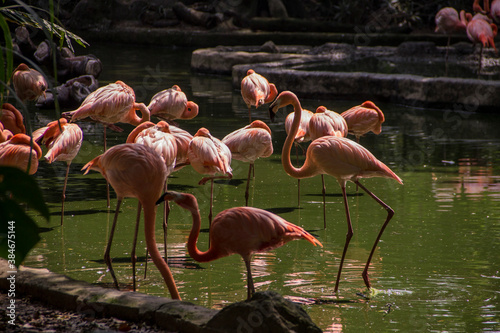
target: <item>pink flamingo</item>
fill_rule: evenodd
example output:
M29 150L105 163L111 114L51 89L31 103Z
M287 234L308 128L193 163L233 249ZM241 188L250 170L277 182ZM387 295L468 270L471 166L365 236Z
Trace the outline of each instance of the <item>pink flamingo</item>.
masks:
M215 218L210 228L209 241L209 249L203 253L197 247L197 241L200 233L201 221L197 200L193 195L185 193L165 192L156 203L166 200L172 200L181 207L191 212L193 220L192 228L187 243L188 252L193 259L200 262L208 262L234 254L239 254L245 263L247 272L247 298L250 299L255 292L251 269L251 258L254 253L266 252L282 246L291 240L304 239L315 245L323 246L318 240L302 228L295 225L272 213L261 209L250 207L235 207L220 212Z
M161 256L155 241L155 225L156 209L155 202L161 195L167 175L165 163L157 152L145 145L134 143L126 143L112 147L103 154L98 156L89 162L82 168L86 174L91 170L99 171L109 182L115 190L118 199L112 227L104 256L105 261L114 281L114 285L118 290L118 283L111 262L110 251L120 205L124 197L134 197L138 199L144 210L144 220L146 245L154 263L160 272L168 288L172 298L181 299L171 272L167 264Z
M211 182L210 208L209 217L209 225L212 221L213 191L214 179L218 179L223 178L228 179L232 178L231 160L232 156L230 149L222 142L218 139L212 136L207 128L200 128L194 136L189 145L188 156L190 163L194 170L201 174L207 174L211 176L205 177L199 181L199 185L204 185L209 179ZM222 176L216 176L214 175L221 172Z
M48 149L45 159L50 164L56 161L65 161L67 164L61 200L61 224L63 226L65 195L68 177L71 163L78 153L82 144L83 136L81 128L76 124L67 123L67 119L62 118L57 121L50 122L47 126L40 129L34 132L33 136L36 141L45 144Z
M249 116L249 122L251 122L251 106L255 106L257 108L263 104L272 102L277 95L277 91L276 87L273 83L269 83L267 79L253 70L249 69L246 76L242 79L241 86L241 93L244 101L248 108Z
M462 22L456 9L450 7L446 7L439 10L435 17L435 23L436 25L435 32L444 34L448 36L447 43L445 59L446 65L448 60L448 53L450 45L451 38L451 34L460 32L465 31L466 25Z
M30 137L25 134L19 133L11 137L7 141L0 143L0 166L9 166L16 167L32 175L38 170L38 161L42 155L42 151L38 144Z
M348 132L348 127L344 118L336 112L329 110L323 106L319 106L316 111L312 116L309 122L309 133L311 140L314 140L321 137L326 136L346 137ZM321 174L322 185L323 205L324 228L326 229L326 188L323 174Z
M44 77L41 73L36 70L29 67L25 64L21 63L14 71L12 75L12 80L15 91L17 95L23 102L26 100L32 101L37 99L39 96L44 95L46 90L48 86L46 81Z
M164 121L161 121L156 124L148 121L137 126L129 135L125 143L139 143L150 147L156 151L165 163L167 175L164 186L164 191L167 191L167 183L168 177L174 170L176 164L177 148L177 144L175 138L170 132L170 127L168 123ZM168 205L165 203L163 218L164 242L165 260L167 260L167 233L169 209ZM134 239L134 247L133 254L135 259L135 246L136 242L141 208L141 203L139 202L138 207L138 211ZM135 263L133 260L133 270L134 274L133 279L134 289L135 291Z
M62 116L71 120L72 122L89 117L94 121L104 124L104 151L107 151L106 136L106 127L111 126L116 123L128 123L136 126L143 122L150 120L150 113L147 107L142 103L136 103L134 90L123 82L118 80L114 83L101 87L88 95L77 110L62 113ZM107 206L110 207L109 196L109 185L107 188ZM137 117L136 110L141 112L141 118Z
M9 103L4 103L0 112L0 121L3 125L5 129L7 129L13 133L11 134L16 134L21 133L26 134L26 129L25 129L23 117L20 111L11 104Z
M474 45L476 44L480 44L480 53L479 60L478 73L479 75L482 65L482 58L483 48L489 46L493 47L497 54L497 50L494 43L494 39L497 34L498 30L497 26L493 23L488 22L482 18L481 14L477 14L470 20L470 14L466 15L462 10L461 15L461 20L466 26L467 35L470 41L472 41Z
M271 156L273 152L271 130L265 123L259 120L255 120L250 124L229 134L222 139L222 142L229 148L234 159L249 163L249 167L245 195L245 205L248 206L249 190L249 185L251 174L254 169L254 164L257 159L261 157L265 158Z
M385 119L383 112L371 101L364 101L361 105L355 106L341 113L341 115L346 121L349 133L355 135L356 140L359 144L360 137L371 131L375 134L380 134L382 130L382 123L384 123Z
M348 231L334 290L337 293L346 252L353 233L347 198L345 189L347 181L351 181L360 187L371 197L387 211L388 215L379 233L373 246L362 274L366 287L371 287L368 275L368 269L374 252L382 234L394 213L392 209L358 181L362 178L379 177L392 178L402 184L402 180L388 167L380 161L364 147L353 141L343 137L325 136L314 140L308 148L305 163L301 168L294 168L290 160L290 153L294 138L299 126L302 108L296 95L289 91L281 93L270 106L271 118L282 107L292 104L296 114L291 131L285 141L282 152L282 163L286 173L295 178L303 178L312 177L318 174L327 174L336 178L342 190L348 226Z
M191 119L197 116L199 109L198 105L192 101L188 101L185 94L178 85L175 85L170 88L157 93L152 98L148 107L150 114L169 121L177 119Z

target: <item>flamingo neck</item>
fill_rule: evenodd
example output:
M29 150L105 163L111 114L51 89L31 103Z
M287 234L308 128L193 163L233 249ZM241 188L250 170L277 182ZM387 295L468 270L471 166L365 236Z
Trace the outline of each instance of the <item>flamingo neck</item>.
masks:
M290 103L294 108L294 116L290 131L287 136L282 150L282 158L281 158L283 167L286 173L293 177L298 179L303 178L311 177L319 173L315 170L313 166L309 160L309 156L306 157L306 160L303 166L299 168L296 168L292 165L290 156L293 143L294 143L295 137L298 132L300 124L302 112L301 104L297 98L291 98Z
M155 207L154 203L141 200L144 212L145 235L147 248L155 265L158 269L162 275L168 288L172 298L181 300L181 298L177 289L175 281L171 272L168 266L161 256L156 244L155 233L156 205Z
M194 206L189 208L192 214L193 223L191 231L188 240L187 246L189 254L193 259L199 262L206 262L214 260L218 258L213 248L214 244L211 241L211 245L208 251L204 252L200 251L197 247L197 241L199 236L201 225L201 219L199 211L197 204Z

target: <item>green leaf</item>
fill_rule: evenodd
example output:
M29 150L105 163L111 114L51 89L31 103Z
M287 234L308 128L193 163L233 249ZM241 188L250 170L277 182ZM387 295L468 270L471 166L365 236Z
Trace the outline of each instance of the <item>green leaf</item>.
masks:
M0 256L8 260L13 260L15 265L18 266L22 263L29 252L38 242L40 239L38 226L24 211L15 201L5 197L0 199Z
M48 222L50 218L50 213L48 208L43 199L43 195L34 178L21 170L13 167L0 167L0 200L2 197L6 198L10 193L15 201L26 203L30 207L39 211Z
M13 46L9 27L3 15L0 15L0 26L3 32L5 43L5 48L0 51L0 63L2 64L0 70L0 80L5 81L3 82L8 82L11 74L13 70L13 55L12 50ZM2 86L0 89L0 94L3 102L4 89ZM4 55L4 51L5 49L5 57Z

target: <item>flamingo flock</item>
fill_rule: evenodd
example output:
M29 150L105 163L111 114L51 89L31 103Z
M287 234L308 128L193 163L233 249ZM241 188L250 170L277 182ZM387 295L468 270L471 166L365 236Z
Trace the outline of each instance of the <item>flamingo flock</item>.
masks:
M255 176L255 163L260 158L266 158L274 154L271 128L262 120L251 121L250 106L260 107L268 103L272 121L276 112L287 105L293 105L294 111L287 118L286 125L287 137L282 150L282 162L285 172L297 180L318 175L331 175L337 179L342 190L348 230L334 290L338 291L342 268L350 240L353 234L345 188L347 181L353 181L389 212L371 251L362 275L367 288L371 288L368 272L371 259L384 230L395 212L358 181L362 178L375 177L391 178L402 184L402 180L384 164L358 143L346 138L349 133L357 138L371 131L379 135L384 118L382 111L371 100L340 114L321 106L313 113L302 109L299 98L291 91L278 92L277 88L250 68L241 84L243 101L249 108L250 124L230 132L222 140L215 137L203 126L193 135L172 123L177 119L188 120L198 116L199 105L189 100L177 84L154 95L148 106L136 101L133 89L120 80L102 87L90 94L76 110L62 113L62 117L33 132L32 137L18 131L24 131L22 116L11 104L5 104L1 123L0 164L16 165L34 174L43 148L47 147L46 162L65 161L67 166L61 201L61 225L63 224L65 192L70 165L82 146L83 132L76 123L87 117L105 127L127 122L135 126L124 143L111 147L87 163L82 169L86 175L90 170L99 171L117 194L117 204L104 258L115 287L119 288L118 279L114 271L110 252L122 200L127 197L137 198L139 203L131 254L133 286L136 290L135 274L137 234L141 212L144 211L144 224L147 249L154 263L162 275L172 298L181 299L173 276L167 264L168 201L172 201L192 214L193 224L187 245L190 256L200 262L207 262L233 254L239 254L243 259L247 272L247 297L251 297L255 291L251 267L251 258L254 253L270 251L293 240L304 239L314 245L322 246L321 242L302 228L268 211L249 206L249 189L251 178ZM167 179L173 172L189 165L203 177L197 184L211 183L209 211L209 249L204 253L196 245L200 230L201 222L198 199L191 194L167 191ZM245 194L245 206L226 209L212 218L214 179L232 179L232 159L249 163ZM164 222L165 259L160 256L154 232L156 205L165 201ZM292 145L312 141L307 148L306 160L302 167L296 168L290 162ZM157 123L151 122L151 117L160 118ZM326 227L325 199L323 213ZM140 110L141 118L135 113Z
M461 33L466 32L467 38L475 45L480 44L480 52L478 62L478 73L480 73L482 65L482 60L483 48L487 47L491 47L497 52L494 40L498 32L498 28L496 24L500 23L500 0L493 0L490 7L490 0L484 0L482 8L478 0L474 0L472 8L474 15L463 10L459 13L455 8L449 7L445 7L438 11L435 17L435 21L436 27L435 32L446 34L448 37L445 60L447 65L448 55L448 51L450 44L451 34L456 33Z
M192 228L187 241L188 254L196 261L207 262L238 253L245 263L247 280L247 298L251 297L255 291L251 266L252 254L274 250L293 240L305 240L315 246L322 247L322 243L307 231L271 212L255 207L249 207L249 186L257 159L273 155L273 139L270 127L262 120L252 120L251 109L269 104L271 122L278 110L291 104L293 111L286 117L285 126L287 136L281 151L281 162L284 170L289 176L298 180L321 175L323 182L323 217L326 230L326 209L324 175L335 177L341 189L347 227L347 232L335 281L334 293L338 293L341 275L350 242L354 234L346 191L347 181L353 182L386 211L387 215L381 225L362 272L363 282L368 289L372 288L369 273L371 260L385 230L396 212L360 181L364 178L380 177L390 179L402 185L402 179L360 143L360 138L370 132L380 135L385 118L383 112L371 101L366 101L343 112L339 113L319 105L315 113L303 109L298 96L291 91L278 91L278 87L250 68L241 82L241 96L248 109L249 125L231 131L221 139L215 138L206 127L200 127L194 135L178 126L175 120L191 120L203 111L176 85L155 94L148 105L136 101L134 89L120 80L102 87L91 93L76 110L64 112L62 116L30 134L26 132L22 114L12 104L4 103L0 115L0 165L17 167L31 174L36 173L44 148L46 163L65 161L67 165L61 200L61 225L63 225L65 195L70 165L78 153L83 141L83 132L77 123L87 118L104 126L104 152L86 163L82 170L86 174L92 170L99 172L113 188L117 196L116 209L104 257L115 287L120 287L112 266L111 247L122 201L126 197L137 198L139 202L131 257L133 273L133 287L135 291L135 250L141 211L144 211L144 226L147 249L155 265L160 272L173 299L182 299L174 277L166 261L161 255L156 242L155 225L157 205L165 201L164 226L164 247L167 248L168 202L173 202L190 213L192 217ZM483 7L475 0L473 5L474 15L448 7L439 11L436 16L436 31L448 35L465 31L471 41L484 47L495 47L494 38L498 32L494 22L500 22L500 0L484 1ZM167 190L167 179L174 171L190 166L203 177L197 185L211 182L209 212L209 247L207 251L198 250L197 243L201 226L201 215L196 197L190 193L181 193ZM229 208L219 213L213 219L214 179L232 179L233 173L231 165L233 159L249 163L245 194L245 206ZM47 84L43 75L25 64L20 64L11 76L14 89L21 102L32 101L45 94ZM118 129L117 123L127 123L135 126L125 142L108 149L106 143L106 127ZM307 144L303 166L295 167L291 161L291 151L294 144L298 161L299 147ZM152 122L152 117L160 119L157 123ZM356 140L351 140L347 135L353 135Z

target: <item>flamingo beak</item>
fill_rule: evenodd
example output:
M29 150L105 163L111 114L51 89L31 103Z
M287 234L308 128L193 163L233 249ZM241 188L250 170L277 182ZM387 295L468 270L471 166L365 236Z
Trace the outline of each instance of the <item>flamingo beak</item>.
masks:
M269 107L269 114L271 122L274 122L275 116L275 112L274 107L275 103L273 102Z
M168 191L161 195L161 197L156 201L156 205L157 205L165 201L174 201L179 198L180 198L180 193L173 191Z

